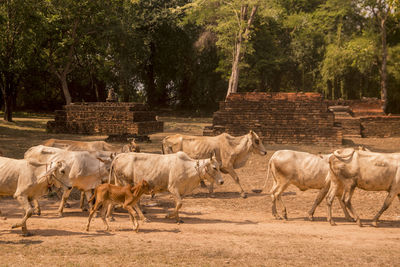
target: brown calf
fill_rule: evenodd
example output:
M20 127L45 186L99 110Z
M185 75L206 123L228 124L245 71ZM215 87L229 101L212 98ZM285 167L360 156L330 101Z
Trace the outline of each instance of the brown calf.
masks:
M106 231L109 231L109 226L106 220L106 213L107 209L110 204L121 204L128 212L131 220L133 224L133 229L138 233L139 226L135 214L133 207L140 198L143 193L149 194L152 188L148 182L144 180L142 180L134 186L127 185L125 186L118 186L110 184L102 184L96 187L95 191L89 202L93 201L95 197L96 201L90 212L88 219L88 223L85 231L89 231L90 222L95 212L102 206L101 217L103 221L106 226Z

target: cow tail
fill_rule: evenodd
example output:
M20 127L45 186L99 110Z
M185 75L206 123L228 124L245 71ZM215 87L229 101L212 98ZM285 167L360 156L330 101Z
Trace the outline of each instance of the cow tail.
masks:
M116 185L116 178L114 170L114 163L117 161L114 159L111 164L110 169L108 182L110 185L112 177L114 177L114 182Z
M272 168L272 158L271 158L268 163L267 174L263 187L264 188L262 188L260 193L265 192L267 185L271 175L273 175L271 168Z

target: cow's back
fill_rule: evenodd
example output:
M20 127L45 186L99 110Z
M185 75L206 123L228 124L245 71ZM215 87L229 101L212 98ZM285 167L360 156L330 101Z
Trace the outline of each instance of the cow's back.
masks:
M153 184L155 191L164 191L168 189L169 180L172 175L173 177L173 172L184 166L179 158L180 153L176 154L169 154L165 155L145 153L139 153L131 152L117 155L113 163L113 170L119 180L124 180L124 182L133 184L143 180L145 180Z
M174 153L181 151L185 152L188 156L194 159L205 159L210 157L213 152L219 153L220 146L223 142L218 137L200 136L196 136L182 135L178 134L170 137L173 137L167 141L171 142L169 143L171 151Z
M273 161L274 167L276 172L292 182L291 183L302 189L312 188L313 189L319 189L323 187L325 183L325 179L328 173L329 169L329 164L327 160L315 155L309 153L289 150L282 150L275 152L271 159Z

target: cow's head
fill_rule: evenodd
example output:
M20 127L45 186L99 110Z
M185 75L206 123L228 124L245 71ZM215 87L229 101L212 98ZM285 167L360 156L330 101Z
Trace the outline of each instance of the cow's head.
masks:
M67 189L71 189L72 187L71 180L70 182L69 176L69 172L68 170L69 168L64 160L62 160L55 162L51 162L49 168L46 173L45 176L49 175L49 183L54 184L57 188L63 187Z
M215 152L210 156L210 160L205 164L204 169L204 178L208 180L210 182L214 182L220 185L222 185L224 182L220 170L220 165L216 158L215 153Z
M254 131L250 130L249 134L251 143L251 146L253 153L256 153L264 156L267 155L267 152L263 144L261 139L259 137Z
M109 157L101 158L103 157L96 157L98 161L99 160L102 164L103 162L103 166L100 167L104 167L107 172L107 174L110 170L113 159L115 158L115 154L113 153L111 153Z

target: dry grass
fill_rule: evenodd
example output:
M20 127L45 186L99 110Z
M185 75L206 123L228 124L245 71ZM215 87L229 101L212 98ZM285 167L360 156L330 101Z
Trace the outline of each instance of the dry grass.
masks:
M77 201L72 201L72 207L65 209L66 215L62 218L56 217L57 203L55 199L43 199L41 203L43 212L42 217L35 216L28 221L28 227L34 235L26 238L20 236L21 229L10 230L10 226L21 218L22 210L13 198L0 199L0 207L8 220L0 220L0 246L1 266L111 266L239 266L314 265L323 266L342 265L346 266L363 265L398 265L399 243L400 238L399 205L397 199L384 214L379 228L370 227L370 220L380 207L386 192L365 192L357 189L353 202L366 226L362 228L343 220L343 215L336 202L333 213L339 226L331 227L326 221L326 208L324 203L316 210L316 222L305 221L305 216L316 195L316 190L302 192L290 186L283 198L288 210L289 221L277 221L272 218L270 199L268 195L251 193L252 189L261 188L264 182L266 170L266 162L275 150L286 148L318 153L331 151L332 147L310 146L268 146L268 157L252 156L246 166L238 171L243 187L250 194L247 199L240 198L235 185L229 176L224 176L225 184L217 188L215 196L210 198L205 190L200 188L184 199L181 215L185 223L178 225L163 216L174 206L173 201L168 194L158 195L154 201L146 197L143 202L151 222L142 224L138 234L132 231L127 213L120 211L116 213L116 221L111 223L112 232L103 232L104 226L100 219L94 219L91 232L84 232L88 214L79 210ZM48 117L15 118L15 123L7 123L0 120L0 149L9 157L22 158L25 150L49 138L61 138L79 140L103 140L105 136L89 136L48 134L44 131ZM195 119L160 117L165 123L165 132L150 136L153 143L141 143L143 151L159 153L163 136L177 132L201 134L203 126L211 122L211 118ZM367 145L370 149L380 151L395 151L400 145L400 138L384 139L353 139L347 141L347 145Z

